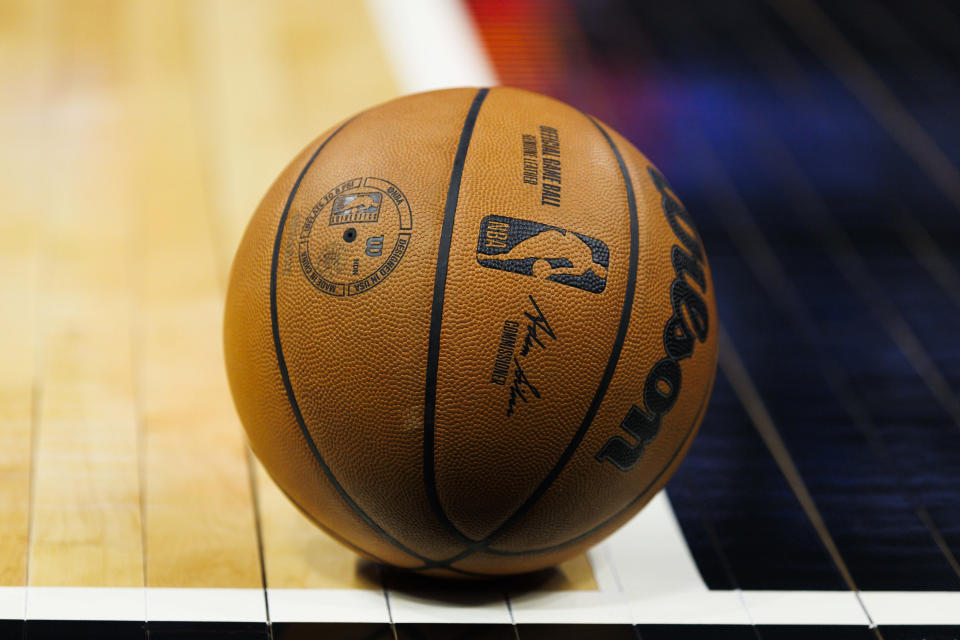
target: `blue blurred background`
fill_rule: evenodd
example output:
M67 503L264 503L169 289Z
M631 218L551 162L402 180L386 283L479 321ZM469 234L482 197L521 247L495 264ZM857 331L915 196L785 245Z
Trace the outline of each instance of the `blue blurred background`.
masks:
M960 73L960 11L948 2L691 1L664 3L619 0L510 3L470 0L469 5L501 82L549 93L605 120L639 147L668 177L697 222L713 268L721 322L730 338L702 432L667 491L700 569L711 588L912 590L960 589L960 351L960 216ZM773 457L756 424L771 426L787 448L788 461Z

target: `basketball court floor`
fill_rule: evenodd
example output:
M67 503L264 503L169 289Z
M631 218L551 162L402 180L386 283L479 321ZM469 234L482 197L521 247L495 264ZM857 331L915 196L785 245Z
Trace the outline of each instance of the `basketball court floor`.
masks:
M800 0L659 3L517 0L99 2L0 2L0 638L515 639L817 638L960 639L960 283L960 7L945 0L822 3ZM486 584L450 585L382 569L345 550L297 513L250 455L227 388L221 349L222 303L230 259L257 201L288 160L319 132L360 109L406 93L440 87L499 83L550 93L613 125L645 152L669 178L698 223L713 269L723 333L720 370L702 431L670 486L624 528L585 555L543 575Z

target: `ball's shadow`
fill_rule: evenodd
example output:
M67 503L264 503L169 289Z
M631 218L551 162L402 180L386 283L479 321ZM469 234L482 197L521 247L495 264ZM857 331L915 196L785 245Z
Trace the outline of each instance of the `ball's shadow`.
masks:
M381 565L362 559L357 566L357 574L372 582L380 582L391 591L412 599L461 606L477 606L503 601L505 595L519 596L538 591L555 589L567 580L561 571L553 567L530 573L489 579L458 579L434 577Z

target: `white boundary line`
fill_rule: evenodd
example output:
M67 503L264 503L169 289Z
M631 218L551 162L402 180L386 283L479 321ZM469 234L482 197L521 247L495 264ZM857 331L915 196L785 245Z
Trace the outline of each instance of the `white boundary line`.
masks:
M26 592L25 587L0 586L0 619L24 619L26 612Z
M263 589L213 588L146 588L146 597L147 621L158 621L223 622L227 621L242 622L261 622L266 624L266 610Z
M623 593L613 590L535 592L511 595L516 623L722 624L737 625L755 624L824 625L868 625L852 591L725 591L689 588L659 573L664 567L629 566L631 572L649 585L662 581L664 588L656 593ZM266 622L262 589L82 587L0 587L0 620L23 620L25 599L27 620L133 620L201 622ZM271 616L273 622L389 622L385 601L379 590L307 589L269 589ZM861 596L878 625L960 625L960 592L910 591L860 591ZM501 600L468 598L441 601L391 592L395 622L511 623ZM591 560L601 553L606 542L591 552ZM751 614L748 618L740 602L741 595ZM661 547L651 545L651 554L656 554Z
M492 86L498 84L495 72L490 64L471 19L460 0L365 0L366 8L392 67L393 75L402 94L462 86Z
M143 621L147 620L143 587L27 587L26 592L26 620L93 620L116 621Z
M960 625L960 592L905 592L861 591L861 597L877 625Z
M271 622L371 622L390 623L390 618L382 589L267 589Z
M427 590L421 594L390 589L390 604L394 623L435 623L512 624L510 613L506 606L502 592L485 590L473 591L462 591L455 589L445 590L440 600Z
M722 624L751 625L750 615L736 591L710 591L702 580L665 492L661 491L631 520L600 546L608 546L621 584L628 597L635 624Z
M740 591L754 623L758 625L803 625L807 624L830 625L852 625L869 626L869 622L854 592L847 590L842 591Z

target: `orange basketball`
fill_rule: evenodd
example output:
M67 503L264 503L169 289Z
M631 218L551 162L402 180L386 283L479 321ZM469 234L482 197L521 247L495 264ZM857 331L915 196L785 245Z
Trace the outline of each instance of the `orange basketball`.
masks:
M717 358L717 323L710 269L690 216L659 172L627 141L601 122L558 101L522 90L501 88L440 90L396 99L340 123L307 146L278 177L254 214L234 260L226 303L224 334L226 361L233 397L254 451L279 486L306 516L344 544L372 560L438 575L469 576L520 573L556 564L603 539L635 514L671 477L690 445L708 404Z

